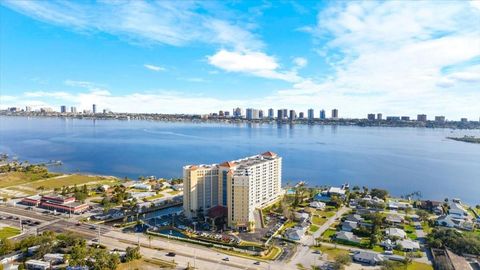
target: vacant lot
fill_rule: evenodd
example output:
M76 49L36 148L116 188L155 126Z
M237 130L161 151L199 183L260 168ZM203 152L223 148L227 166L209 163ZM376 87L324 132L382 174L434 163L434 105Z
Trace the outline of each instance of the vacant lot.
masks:
M2 227L4 228L0 228L0 239L4 239L7 238L20 234L20 229L11 227Z
M99 184L112 184L117 182L117 180L113 178L101 177L102 176L76 175L64 175L52 178L50 178L33 182L27 185L34 189L41 187L45 187L47 189L61 188L63 186L68 186L88 184L98 183Z
M44 173L21 172L8 172L6 173L1 173L0 176L0 188L1 188L20 185L28 183L47 178L52 177L58 176L58 174Z

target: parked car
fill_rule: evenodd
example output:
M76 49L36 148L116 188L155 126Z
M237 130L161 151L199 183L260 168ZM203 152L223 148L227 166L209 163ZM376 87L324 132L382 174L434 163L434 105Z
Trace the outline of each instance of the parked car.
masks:
M170 257L174 257L177 255L173 252L169 252L165 255Z

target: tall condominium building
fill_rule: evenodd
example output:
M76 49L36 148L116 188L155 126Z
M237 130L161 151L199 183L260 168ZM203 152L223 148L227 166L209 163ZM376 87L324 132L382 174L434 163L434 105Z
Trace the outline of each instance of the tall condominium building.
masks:
M418 114L417 117L417 121L419 121L426 122L427 120L427 115L423 114Z
M445 122L445 116L435 116L435 122Z
M241 118L242 116L242 109L238 107L234 109L233 110L233 117L237 118Z
M367 115L367 119L370 121L374 121L375 119L375 114L372 113Z
M282 120L283 118L283 111L284 110L280 109L278 110L277 111L277 120Z
M257 109L247 108L246 111L246 119L249 120L259 119L260 118L259 115L259 110ZM263 111L262 114L263 116Z
M314 109L308 109L308 120L314 120Z
M299 112L299 117L300 119L304 119L304 112Z
M268 117L269 119L273 119L274 117L274 110L275 109L272 108L268 109Z
M77 108L75 106L71 106L70 108L70 112L73 113L77 113Z
M410 117L408 116L401 116L401 120L404 121L410 121Z
M382 120L383 117L382 113L377 113L377 120Z
M320 119L326 119L326 114L325 110L322 109L320 112L320 116L319 114Z
M338 119L338 109L333 109L332 112L331 118L334 119Z
M259 119L263 119L264 118L264 114L263 110L259 109L261 110L258 110L258 117Z
M66 110L67 107L64 105L63 104L60 108L60 112L62 113L66 113L67 108Z
M270 152L266 152L262 154L219 164L205 165L189 165L183 167L184 190L183 203L184 214L189 218L196 217L201 211L205 211L218 206L227 208L227 223L229 227L240 229L251 229L253 224L258 226L261 224L254 224L255 218L256 210L272 203L278 199L281 194L281 163L282 159L277 154Z
M290 110L289 119L291 121L297 120L296 119L297 116L295 110Z
M31 112L31 107L30 106L26 106L25 109L26 112Z
M97 112L96 104L93 104L92 106L92 110L93 114L96 114Z
M288 118L288 109L282 109L283 118L285 119Z

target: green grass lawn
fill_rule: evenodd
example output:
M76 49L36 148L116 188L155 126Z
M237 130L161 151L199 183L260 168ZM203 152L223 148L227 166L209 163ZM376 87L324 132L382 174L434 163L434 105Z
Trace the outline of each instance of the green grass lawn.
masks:
M313 224L312 224L309 229L309 231L313 233L317 231L318 231L319 227Z
M44 173L21 172L9 172L0 175L0 188L8 187L12 186L16 186L29 183L35 181L59 175L58 174Z
M375 245L372 249L373 251L383 253L384 251L383 247L379 246L380 245Z
M314 215L312 218L312 223L319 226L323 225L327 220L327 219L320 216Z
M20 234L20 229L11 227L2 227L4 228L0 228L0 239L4 239L7 238Z
M432 229L429 224L430 223L423 221L425 222L420 223L422 224L423 231L427 234L431 233Z
M422 263L416 262L412 262L412 264L408 265L407 270L433 270L433 267L430 265Z
M180 193L182 191L173 190L171 191L166 192L172 195L176 195Z
M160 198L164 197L164 195L160 193L153 196L147 197L145 199L149 201L155 200Z
M331 237L335 235L337 231L333 229L329 229L331 228L327 229L322 235L322 238L325 240L331 240Z
M321 247L312 247L312 249L321 251L322 253L326 254L328 259L330 260L334 260L335 257L339 255L348 255L349 253L347 250L335 248L333 247L319 246Z
M408 237L413 240L416 240L417 238L417 236L415 232L415 227L411 225L405 225L404 228L405 232L406 232Z
M69 175L64 177L54 178L50 178L37 181L24 185L36 189L42 186L48 189L60 188L63 186L72 186L76 184L78 186L86 184L95 183L109 184L113 184L119 182L115 179L112 179L98 176L94 176L82 175L75 174L73 175Z

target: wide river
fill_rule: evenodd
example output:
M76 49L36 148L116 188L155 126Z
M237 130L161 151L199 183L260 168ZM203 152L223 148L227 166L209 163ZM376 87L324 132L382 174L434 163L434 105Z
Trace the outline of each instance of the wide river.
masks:
M0 117L0 152L31 162L46 162L50 160L60 160L65 164L51 169L57 171L102 174L136 178L141 175L169 178L182 176L182 166L188 164L211 164L240 158L271 150L283 157L283 184L304 180L310 185L339 185L346 182L352 185L386 188L396 195L402 195L420 191L424 198L439 199L457 197L468 203L480 204L480 145L448 140L447 136L480 135L480 130L461 130L439 129L338 126L322 126L262 124L231 124L179 123L144 121L89 120L50 118Z

